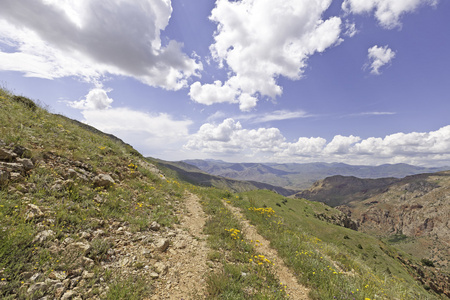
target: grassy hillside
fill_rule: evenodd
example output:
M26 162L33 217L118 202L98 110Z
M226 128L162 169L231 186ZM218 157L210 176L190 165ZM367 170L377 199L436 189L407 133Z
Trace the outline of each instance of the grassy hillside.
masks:
M319 220L318 215L328 215L331 220L333 215L340 215L338 211L323 204L302 199L292 199L283 197L267 191L253 191L239 194L239 199L233 199L233 204L242 208L246 216L282 255L286 262L298 275L300 281L312 287L311 295L316 299L365 299L434 299L437 295L430 294L430 286L419 283L414 277L420 277L413 267L422 264L418 260L406 253L395 248L372 236ZM272 208L276 214L271 217L261 211L265 208Z
M183 190L178 183L167 179L130 146L64 117L51 114L26 98L15 96L4 90L0 90L0 270L0 299L35 299L48 295L58 298L64 295L82 295L87 298L118 299L141 299L143 295L151 293L151 285L145 283L149 273L134 274L140 258L127 267L117 268L112 264L124 256L122 245L137 235L150 237L151 223L156 222L163 227L170 227L178 222L172 204L183 196Z
M286 198L270 191L249 191L238 194L216 188L199 187L179 180L174 170L166 169L164 173L121 140L59 115L52 114L26 99L0 89L0 299L103 299L158 299L164 291L174 291L183 282L192 281L191 272L178 265L182 261L202 258L196 253L203 241L185 226L186 220L196 222L197 215L190 212L186 199L199 199L206 215L203 230L207 244L202 249L205 253L205 269L199 269L204 282L201 293L181 295L188 299L290 299L276 274L276 267L258 251L257 242L248 239L242 229L241 222L223 203L242 207L245 215L272 244L303 285L310 288L309 299L439 299L430 287L415 280L415 259L371 236L333 224L349 225L342 213L320 203Z

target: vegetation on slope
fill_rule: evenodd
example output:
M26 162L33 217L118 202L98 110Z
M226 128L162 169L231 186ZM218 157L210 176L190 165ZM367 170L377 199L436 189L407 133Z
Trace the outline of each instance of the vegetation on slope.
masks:
M171 226L178 221L173 212L172 202L181 198L184 189L176 182L166 179L139 154L129 146L107 136L82 127L67 118L51 114L28 99L15 96L4 90L0 90L0 132L1 148L12 158L1 163L2 180L0 186L0 299L36 299L44 294L59 297L78 288L78 292L89 298L128 299L140 299L151 292L151 285L143 284L147 275L133 275L132 266L127 275L102 266L111 263L114 257L120 258L119 245L128 238L122 233L134 233L148 234L151 223L156 222L163 226ZM24 161L28 162L29 169L18 168Z
M153 263L160 255L154 247L157 236L164 235L178 222L176 214L186 189L201 196L204 209L209 216L205 229L211 250L209 256L211 270L207 276L207 297L215 299L284 299L289 297L276 277L270 262L261 257L253 243L243 236L238 220L223 206L223 200L243 208L246 215L272 244L298 276L299 281L311 287L311 298L316 299L432 299L437 296L416 283L398 259L409 260L408 256L378 240L357 232L330 224L315 217L320 214L326 219L332 218L335 212L319 203L288 199L268 191L252 191L236 195L220 189L197 187L168 178L128 145L64 117L51 114L28 99L15 96L4 90L0 90L0 147L3 152L0 164L0 295L1 299L38 299L43 296L68 299L78 296L93 299L141 299L152 296L152 283L159 280L154 265L146 268L144 256L151 255ZM276 216L267 217L263 206L275 208Z
M331 224L317 219L317 214L333 214L333 209L319 203L298 199L289 199L267 191L254 191L239 194L239 199L234 199L233 204L243 209L247 218L256 225L261 234L267 238L289 266L298 274L299 281L311 287L311 296L316 299L433 299L439 296L429 291L430 287L419 284L414 278L416 272L403 264L403 261L415 261L412 257L366 234ZM264 208L274 208L276 215L269 218L266 214L260 212Z

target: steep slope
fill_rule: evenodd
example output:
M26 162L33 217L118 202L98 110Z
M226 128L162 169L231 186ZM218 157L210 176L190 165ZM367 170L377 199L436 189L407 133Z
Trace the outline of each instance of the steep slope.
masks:
M292 189L306 189L317 181L333 175L352 176L360 178L381 178L390 177L401 178L410 175L422 173L436 172L450 169L450 167L432 168L421 167L404 164L388 164L377 166L366 166L350 165L342 163L307 163L303 164L293 163L278 164L274 163L230 163L214 160L185 160L184 162L193 165L206 172L213 175L222 176L234 179L256 181Z
M358 230L384 238L388 242L420 259L426 264L433 265L440 268L434 276L441 279L446 289L450 289L450 285L445 278L450 271L450 220L450 171L408 176L402 179L395 179L389 178L372 180L349 177L330 177L316 183L311 188L296 195L296 197L323 202L335 206L358 224Z

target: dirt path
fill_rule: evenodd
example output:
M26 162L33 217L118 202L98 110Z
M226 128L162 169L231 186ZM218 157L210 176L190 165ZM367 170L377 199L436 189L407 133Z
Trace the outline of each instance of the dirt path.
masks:
M283 261L278 255L277 251L269 246L270 242L260 235L255 228L249 222L240 211L239 209L223 201L224 205L240 220L244 234L246 238L254 241L258 240L259 242L256 246L257 251L266 257L275 264L274 270L282 284L287 286L287 292L291 299L299 300L304 299L309 299L308 296L309 290L305 287L299 284L292 271L285 265Z
M154 296L150 299L185 299L206 299L205 294L205 286L206 288L205 276L208 272L210 268L206 265L208 249L206 242L206 236L201 233L206 220L205 215L199 202L199 198L192 193L186 192L184 206L185 214L179 213L180 223L175 230L175 235L172 240L172 244L165 255L164 260L168 268L167 272L155 286Z

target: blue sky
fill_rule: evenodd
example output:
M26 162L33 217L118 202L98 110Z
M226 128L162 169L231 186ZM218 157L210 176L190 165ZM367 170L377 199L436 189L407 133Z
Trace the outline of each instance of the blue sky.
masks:
M244 0L238 1L212 0L109 0L2 0L0 15L0 81L8 89L48 105L50 110L87 123L121 138L145 155L168 160L211 158L235 162L343 162L353 164L407 163L428 166L450 165L450 18L450 1L439 0Z

